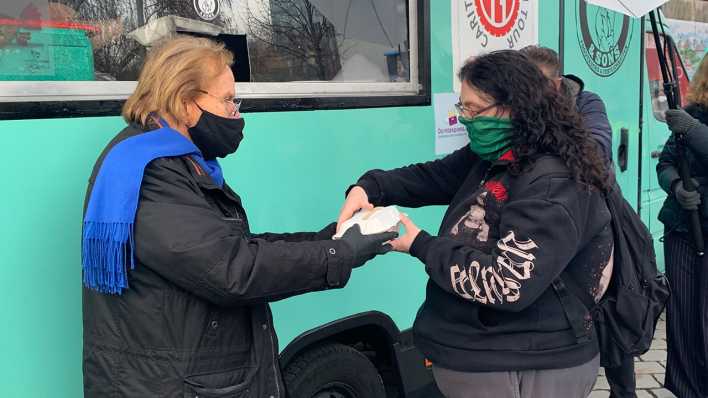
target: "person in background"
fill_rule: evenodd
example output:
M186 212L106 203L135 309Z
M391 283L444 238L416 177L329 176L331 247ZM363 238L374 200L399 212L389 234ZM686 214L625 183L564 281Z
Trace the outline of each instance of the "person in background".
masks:
M395 232L362 236L358 226L349 229L340 240L333 240L334 222L319 232L253 234L240 198L227 184L217 159L235 153L243 137L244 121L240 114L231 65L233 57L224 47L204 38L178 37L152 49L140 75L137 88L124 104L123 115L128 125L109 143L94 166L86 196L82 242L83 288L83 368L85 397L230 397L257 398L286 396L278 364L278 345L268 302L312 291L345 287L352 270L392 247L384 243L396 236Z
M708 59L705 55L692 80L688 97L689 104L683 109L665 111L667 126L675 133L685 134L686 153L679 153L674 135L670 136L661 153L657 167L658 182L668 195L659 214L659 220L665 225L664 246L666 272L672 292L667 305L667 362L665 380L665 387L680 398L708 398L708 369L706 365L708 344L708 256L698 257L688 227L688 211L699 211L704 238L708 247L708 140ZM695 192L686 190L678 174L679 162L684 156L688 163L690 176L698 188Z
M401 218L407 232L391 243L395 249L420 259L429 278L424 302L417 315L413 328L416 345L432 363L436 384L447 398L587 397L596 381L599 365L599 351L593 325L585 321L588 311L560 290L558 279L561 275L600 297L604 292L603 270L611 265L613 242L610 217L602 192L608 190L611 178L600 152L575 111L536 66L518 51L497 51L469 60L458 73L462 86L458 108L460 122L466 126L470 144L441 159L390 170L370 170L349 190L338 221L343 222L359 209L385 205L413 207L440 205L448 206L436 237L420 229L405 214Z
M557 52L547 47L528 46L519 50L539 67L546 77L550 79L556 88L574 104L582 119L583 127L590 132L591 136L600 147L604 156L608 161L612 162L612 130L607 116L605 104L598 95L585 89L585 85L582 79L572 74L560 75L560 59Z
M549 48L536 46L527 46L520 50L528 59L539 67L545 76L551 80L556 88L570 101L574 104L582 119L583 127L589 131L592 137L600 147L604 156L609 164L612 160L612 130L607 115L605 106L601 98L596 94L584 89L584 82L577 75L560 75L560 60L557 52ZM627 355L619 366L605 366L605 372L610 388L610 398L636 398L636 379L634 371L634 357Z

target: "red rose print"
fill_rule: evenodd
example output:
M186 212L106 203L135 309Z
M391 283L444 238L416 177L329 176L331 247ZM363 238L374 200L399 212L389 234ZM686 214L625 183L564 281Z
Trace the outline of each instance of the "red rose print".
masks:
M505 202L508 198L508 193L505 187L498 181L489 181L484 184L485 190L491 193L498 202Z

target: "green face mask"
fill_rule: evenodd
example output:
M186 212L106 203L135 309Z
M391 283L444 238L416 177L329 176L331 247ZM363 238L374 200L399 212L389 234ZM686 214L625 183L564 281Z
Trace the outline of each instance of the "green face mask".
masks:
M512 125L510 119L505 119L489 116L478 116L471 119L459 116L458 121L466 127L470 141L470 149L485 160L492 161L496 160L507 151L510 149L512 140Z

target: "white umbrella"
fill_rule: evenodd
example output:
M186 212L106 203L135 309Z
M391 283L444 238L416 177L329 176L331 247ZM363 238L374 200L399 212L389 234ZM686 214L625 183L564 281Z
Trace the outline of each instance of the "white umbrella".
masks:
M602 7L633 17L638 18L646 14L664 4L670 0L584 0L589 4L590 4Z
M406 41L406 9L404 0L309 0L334 26L337 31L343 38L380 44L394 48Z

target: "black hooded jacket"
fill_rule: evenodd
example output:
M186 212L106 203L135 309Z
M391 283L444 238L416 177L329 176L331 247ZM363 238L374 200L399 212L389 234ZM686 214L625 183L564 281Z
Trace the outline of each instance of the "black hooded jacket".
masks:
M701 204L700 211L704 233L708 233L708 108L697 104L690 104L685 108L686 112L700 121L701 125L695 128L687 134L685 155L688 162L691 177L697 180L699 184L698 190L701 194ZM664 146L657 165L658 184L669 194L664 203L658 217L665 226L667 231L688 232L688 220L687 213L676 200L674 193L674 185L679 182L678 163L680 158L684 155L679 152L675 138L672 134Z
M278 362L278 346L268 302L307 292L343 286L348 280L352 269L351 251L345 243L329 239L334 233L334 223L319 233L271 234L254 234L250 232L247 217L238 195L227 185L220 187L188 156L156 159L147 166L143 178L135 224L135 269L129 271L129 287L120 295L105 295L83 287L83 353L84 397L89 398L184 397L285 398ZM89 193L104 156L118 142L144 131L131 125L120 133L107 147L97 162L89 184Z
M410 253L422 262L429 277L425 300L416 317L414 331L416 344L433 363L448 369L476 372L575 367L588 361L599 353L589 313L586 327L590 340L578 342L551 283L563 272L595 297L602 291L601 278L610 258L613 244L609 213L602 193L574 180L569 173L548 172L539 164L514 175L508 171L511 151L494 163L483 161L466 146L444 158L388 171L372 170L363 175L356 184L365 190L372 204L414 207L443 204L447 209L436 237L422 230L410 247ZM560 169L568 170L561 162Z

